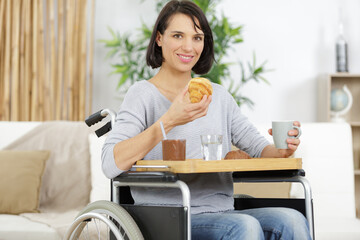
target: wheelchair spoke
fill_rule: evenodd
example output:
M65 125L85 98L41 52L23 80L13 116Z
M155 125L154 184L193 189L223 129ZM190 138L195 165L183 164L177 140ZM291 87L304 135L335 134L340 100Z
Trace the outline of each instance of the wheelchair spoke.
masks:
M88 228L89 224L86 224L86 229L88 230L84 233L90 234L89 233L89 226ZM84 239L88 239L90 238L85 236L87 235L84 234Z
M96 222L98 221L95 220L94 222L96 230L96 231L98 234L98 239L101 239L100 232L100 230L97 223ZM100 229L101 227L100 223L99 221Z

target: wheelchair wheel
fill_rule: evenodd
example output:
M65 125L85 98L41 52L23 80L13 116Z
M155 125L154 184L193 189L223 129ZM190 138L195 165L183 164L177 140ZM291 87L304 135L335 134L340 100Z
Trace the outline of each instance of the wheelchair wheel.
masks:
M79 213L74 222L70 227L64 239L109 239L140 240L144 239L140 230L135 222L128 212L118 204L108 201L101 201L103 200L91 203L87 206Z

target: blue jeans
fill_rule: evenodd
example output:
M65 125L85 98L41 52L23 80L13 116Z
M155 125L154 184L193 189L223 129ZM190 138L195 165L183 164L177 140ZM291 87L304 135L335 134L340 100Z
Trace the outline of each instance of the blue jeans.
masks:
M304 240L311 239L307 219L299 212L289 208L256 208L258 209L237 210L218 213L206 213L193 215L191 216L192 234L192 239L195 240L201 239L202 240L232 240L236 239L253 240L263 239L272 240L278 239L285 240Z

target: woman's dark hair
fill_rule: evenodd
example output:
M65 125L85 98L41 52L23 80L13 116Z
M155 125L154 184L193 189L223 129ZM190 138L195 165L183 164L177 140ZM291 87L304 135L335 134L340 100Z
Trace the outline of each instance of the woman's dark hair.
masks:
M194 2L186 1L173 0L168 2L161 11L156 21L149 44L147 50L146 58L147 64L153 68L157 68L161 66L163 62L163 59L161 47L158 46L156 42L157 32L160 32L160 34L164 34L164 32L168 26L170 17L177 13L181 13L186 15L190 17L194 23L194 27L202 30L204 34L204 47L201 55L198 61L195 65L192 70L197 74L204 74L208 72L211 68L212 64L214 60L214 53L213 38L211 29L205 15L201 9ZM196 20L198 20L199 25L198 25Z

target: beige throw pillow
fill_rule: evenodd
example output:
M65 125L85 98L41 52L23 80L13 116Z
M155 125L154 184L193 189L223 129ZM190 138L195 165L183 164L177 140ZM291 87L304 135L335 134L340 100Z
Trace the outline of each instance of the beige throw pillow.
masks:
M0 213L9 214L31 213L38 212L39 200L39 194L41 185L41 181L46 162L50 155L50 151L0 151Z

